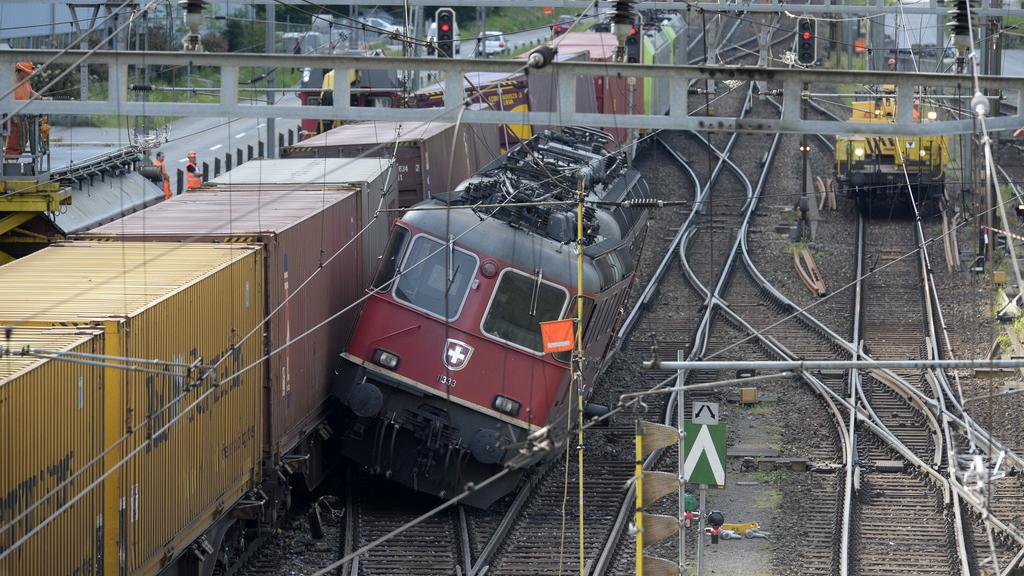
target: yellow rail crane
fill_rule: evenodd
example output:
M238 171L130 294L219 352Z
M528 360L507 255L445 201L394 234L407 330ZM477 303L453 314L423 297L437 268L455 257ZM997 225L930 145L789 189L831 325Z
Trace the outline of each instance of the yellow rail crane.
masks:
M45 116L20 114L15 119L3 122L0 132L5 148L0 176L0 264L4 264L41 248L52 242L64 239L63 235L45 215L55 213L71 203L71 189L51 179L49 169L48 123ZM9 129L14 122L19 123L19 130Z
M852 135L836 137L835 160L837 180L850 197L856 198L862 211L874 206L889 209L893 207L908 207L912 195L920 211L927 206L935 207L944 194L946 167L950 162L948 136L876 136ZM852 102L850 121L868 124L894 123L896 116L896 99L893 86L882 86L873 97ZM935 121L938 117L938 108L917 97L914 101L913 119L920 122Z

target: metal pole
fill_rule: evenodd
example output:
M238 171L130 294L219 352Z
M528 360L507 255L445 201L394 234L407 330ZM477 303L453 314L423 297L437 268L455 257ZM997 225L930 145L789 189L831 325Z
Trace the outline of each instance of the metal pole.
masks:
M266 54L272 54L275 50L275 28L276 6L273 2L266 3ZM266 120L267 137L266 142L266 158L275 158L277 154L276 145L276 129L274 116L270 115ZM273 92L275 74L271 69L267 69L266 73L267 89L267 100L268 106L274 104L274 90Z
M705 512L706 506L706 498L707 484L700 484L699 516L699 521L697 541L697 576L703 576L704 572L703 558L704 546L704 535L706 516Z
M684 458L685 436L685 392L684 388L685 375L684 371L677 371L676 385L679 389L677 396L677 424L679 439L679 445L677 455L677 466L679 486L678 497L678 509L679 531L678 536L679 562L679 570L680 574L686 575L686 557L685 494L686 487ZM677 360L685 360L686 352L680 349L677 353Z

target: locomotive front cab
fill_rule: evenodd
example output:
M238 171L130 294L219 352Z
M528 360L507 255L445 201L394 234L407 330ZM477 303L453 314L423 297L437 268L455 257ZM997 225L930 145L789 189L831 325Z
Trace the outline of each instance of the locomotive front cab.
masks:
M461 488L467 478L487 478L513 459L527 467L542 456L529 453L527 436L540 433L558 444L565 431L544 428L563 401L568 373L567 358L544 355L538 323L561 318L575 310L574 294L566 286L545 277L545 272L533 273L459 245L452 246L407 222L399 222L394 229L349 348L344 356L348 361L336 380L336 395L352 412L340 422L345 452L372 472L386 475L414 488L443 496ZM492 492L484 491L471 497L472 505L489 506ZM519 474L509 474L505 481L515 483Z

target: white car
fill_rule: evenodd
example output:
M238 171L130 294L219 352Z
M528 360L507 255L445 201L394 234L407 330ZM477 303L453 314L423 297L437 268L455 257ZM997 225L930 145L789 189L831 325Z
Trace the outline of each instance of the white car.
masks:
M366 18L361 18L360 21L374 28L370 31L377 31L383 33L392 33L403 34L404 30L402 26L392 24L380 18L374 17L370 17Z
M499 54L505 52L509 47L502 32L498 31L485 31L480 33L477 39L475 51L477 56Z

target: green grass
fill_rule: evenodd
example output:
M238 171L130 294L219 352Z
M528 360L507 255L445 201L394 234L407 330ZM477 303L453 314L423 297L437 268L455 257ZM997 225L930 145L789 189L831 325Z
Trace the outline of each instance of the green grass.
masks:
M768 484L781 484L787 480L787 473L780 471L776 471L772 472L755 472L751 473L751 477L756 480Z
M759 510L777 510L780 508L783 497L781 491L771 488L763 491L752 505L753 508Z
M773 411L773 407L769 404L762 401L745 408L743 410L749 414L756 415L770 415Z

